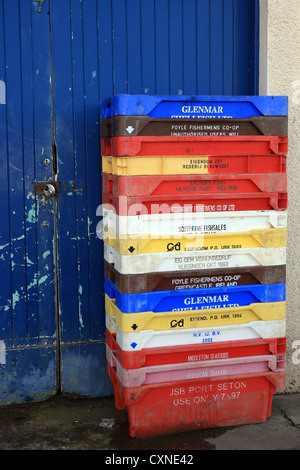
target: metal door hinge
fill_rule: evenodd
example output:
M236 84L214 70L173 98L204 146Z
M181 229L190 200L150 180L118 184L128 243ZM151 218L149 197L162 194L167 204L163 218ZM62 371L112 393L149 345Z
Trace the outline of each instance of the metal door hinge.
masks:
M56 194L60 192L60 183L53 181L50 181L46 182L38 182L36 183L34 188L36 193L48 197L52 197L56 195Z
M65 182L49 181L39 181L34 184L34 190L37 194L46 196L47 197L52 197L60 193L76 193L85 191L85 183L82 181L69 181Z
M46 0L34 0L36 1L34 2L39 4L37 8L37 13L41 13L42 11L42 7L45 1Z

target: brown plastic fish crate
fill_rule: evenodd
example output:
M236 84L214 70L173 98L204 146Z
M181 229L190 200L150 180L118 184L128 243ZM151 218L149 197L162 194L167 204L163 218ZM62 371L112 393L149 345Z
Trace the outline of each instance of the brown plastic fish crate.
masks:
M248 136L262 135L269 136L288 136L288 116L256 116L246 119L180 119L152 118L148 116L130 116L113 116L110 118L106 118L101 121L101 136L104 138L128 136L197 136L229 136L233 135Z
M258 284L281 284L286 282L286 265L276 266L243 267L220 269L210 269L201 274L199 271L175 271L157 272L141 274L122 274L117 271L112 264L105 261L104 266L105 277L110 281L114 282L117 289L122 293L126 294L143 293L156 291L173 290L216 287L221 286L235 286Z

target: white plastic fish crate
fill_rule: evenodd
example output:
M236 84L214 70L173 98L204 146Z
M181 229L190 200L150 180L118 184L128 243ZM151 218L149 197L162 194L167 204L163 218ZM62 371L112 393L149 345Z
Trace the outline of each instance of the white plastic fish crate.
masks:
M244 211L220 212L177 213L122 216L116 214L111 210L104 210L103 215L103 228L105 233L112 237L141 236L147 234L153 236L167 236L178 235L185 236L206 233L220 233L245 232L255 229L287 228L287 211Z
M215 250L188 252L190 253L172 251L167 253L147 253L136 255L131 257L117 253L113 247L104 243L104 257L107 262L114 264L114 268L120 273L125 274L135 274L155 272L174 271L202 270L214 268L229 268L255 266L263 266L286 265L286 247L266 248L252 248L225 250Z
M114 317L110 317L106 314L109 318L110 332L116 335L116 341L121 349L125 351L138 351L143 349L176 346L183 345L215 343L253 339L281 338L286 336L286 319L271 321L255 321L244 324L233 324L217 326L176 330L142 330L138 332L123 332L116 324Z

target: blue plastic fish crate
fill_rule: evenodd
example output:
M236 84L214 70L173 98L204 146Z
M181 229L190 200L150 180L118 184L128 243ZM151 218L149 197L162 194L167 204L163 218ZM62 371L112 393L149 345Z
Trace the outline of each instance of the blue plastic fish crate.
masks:
M146 116L160 118L188 118L186 119L197 118L225 119L234 118L249 118L255 116L288 116L288 97L284 96L214 96L176 95L172 96L166 95L159 96L143 95L134 95L120 94L102 101L100 106L101 119L109 118L113 116L122 115Z
M151 311L154 312L161 312L204 309L215 308L223 308L245 306L251 304L281 302L286 300L286 284L258 285L235 286L178 290L162 291L152 292L137 294L121 294L115 287L112 281L105 280L105 292L111 298L115 299L116 305L121 312L126 313L135 313Z

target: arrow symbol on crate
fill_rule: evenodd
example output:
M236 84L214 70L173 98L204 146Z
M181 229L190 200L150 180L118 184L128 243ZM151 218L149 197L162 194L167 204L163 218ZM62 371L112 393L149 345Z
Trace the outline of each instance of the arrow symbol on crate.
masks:
M129 345L134 349L135 349L137 345L138 344L134 342Z
M129 134L131 134L134 130L135 129L131 126L128 126L126 129Z
M133 324L131 328L134 330L135 330L139 327L135 324Z
M128 248L128 252L129 250L132 254L134 250L135 252L135 248L132 246Z

